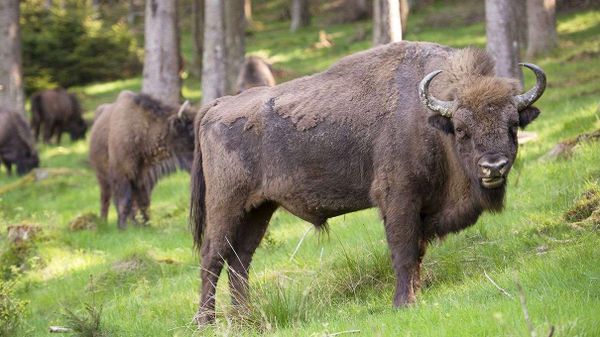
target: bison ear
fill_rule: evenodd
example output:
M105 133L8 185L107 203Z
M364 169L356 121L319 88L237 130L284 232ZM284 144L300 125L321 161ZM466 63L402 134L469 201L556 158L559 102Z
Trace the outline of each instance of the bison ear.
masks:
M529 106L519 112L519 125L521 128L525 128L528 124L537 118L540 113L541 113L539 109L533 106Z
M442 131L447 134L453 134L454 132L454 127L451 118L446 117L436 114L437 115L433 115L428 118L428 123L432 126Z

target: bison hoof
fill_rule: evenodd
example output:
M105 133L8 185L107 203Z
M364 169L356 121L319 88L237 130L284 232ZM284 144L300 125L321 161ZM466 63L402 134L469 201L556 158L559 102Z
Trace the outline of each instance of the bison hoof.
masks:
M198 312L194 317L193 319L194 321L200 329L210 325L214 323L215 322L215 318L214 314L212 314L204 312Z

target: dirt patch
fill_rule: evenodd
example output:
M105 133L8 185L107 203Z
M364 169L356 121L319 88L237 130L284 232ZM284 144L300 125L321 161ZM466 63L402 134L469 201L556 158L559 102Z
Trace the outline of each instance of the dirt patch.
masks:
M600 129L592 132L582 134L573 139L567 140L559 143L550 150L544 157L544 159L569 158L572 155L576 146L583 143L600 140Z
M594 184L581 195L564 215L565 220L578 227L587 225L591 225L596 227L600 226L600 186Z
M91 230L95 230L102 221L96 214L92 213L85 213L78 216L71 221L68 228L72 231Z

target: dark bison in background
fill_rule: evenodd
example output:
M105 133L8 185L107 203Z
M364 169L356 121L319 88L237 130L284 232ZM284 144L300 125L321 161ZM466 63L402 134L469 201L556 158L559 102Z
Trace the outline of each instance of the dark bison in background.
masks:
M150 203L151 192L159 178L180 168L189 171L193 154L194 143L193 122L196 112L184 106L174 107L165 105L147 95L125 91L120 94L114 103L102 105L98 107L90 138L90 162L96 173L101 193L101 217L106 219L110 201L111 193L118 213L118 225L120 229L125 229L127 219L135 219L135 212L140 211L145 222L149 220L148 210Z
M493 59L484 51L473 49L459 50L431 43L401 42L379 47L343 58L327 71L271 87L255 88L234 96L220 98L208 104L199 112L195 124L196 141L192 171L191 221L196 245L200 246L202 287L199 310L196 317L200 325L214 320L215 288L224 263L228 263L230 288L235 303L246 301L248 270L252 256L264 234L272 214L280 206L317 227L323 227L329 217L377 206L383 220L396 278L393 304L397 307L413 302L419 286L420 265L429 240L472 226L483 211L500 211L503 206L507 176L517 155L517 129L530 123L541 112L530 105L545 91L545 75L536 65L524 64L535 72L537 85L522 95L516 81L495 76Z
M35 93L31 98L31 124L34 130L36 142L39 139L40 129L42 129L44 142L49 143L52 137L56 136L56 143L60 145L61 136L63 132L68 132L72 140L77 140L85 137L87 126L83 119L80 104L75 94L67 92L65 89L59 88L58 89L46 90Z
M22 114L6 110L0 110L0 161L5 167L9 176L12 172L12 164L16 165L17 173L22 175L39 166L39 160L30 127Z
M247 56L238 77L236 86L237 86L238 93L253 87L262 86L274 86L276 82L273 75L271 65L259 56Z

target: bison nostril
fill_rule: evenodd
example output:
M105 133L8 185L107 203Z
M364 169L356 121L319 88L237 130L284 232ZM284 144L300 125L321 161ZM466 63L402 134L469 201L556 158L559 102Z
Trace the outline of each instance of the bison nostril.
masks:
M505 158L496 158L491 160L489 159L484 159L480 160L479 165L482 173L486 176L501 174L501 175L505 173L507 168L508 160Z

